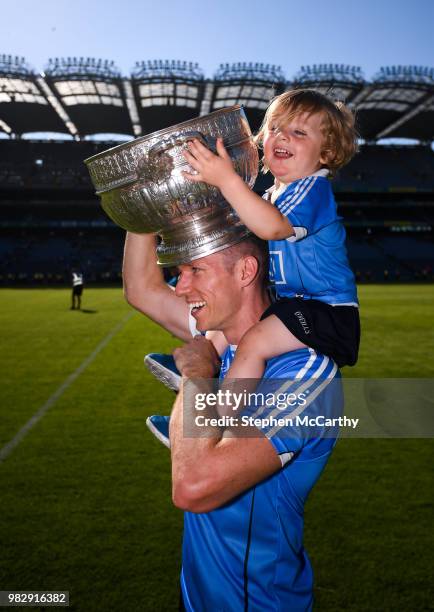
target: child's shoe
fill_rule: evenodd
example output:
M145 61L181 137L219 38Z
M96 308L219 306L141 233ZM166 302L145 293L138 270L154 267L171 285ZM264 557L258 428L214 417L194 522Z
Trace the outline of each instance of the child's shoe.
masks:
M145 356L144 361L145 365L155 377L167 387L175 392L179 391L181 380L181 375L175 364L174 358L170 355L156 353L152 353Z
M168 448L170 448L169 429L170 416L154 415L151 416L146 419L146 424L149 429L158 440Z

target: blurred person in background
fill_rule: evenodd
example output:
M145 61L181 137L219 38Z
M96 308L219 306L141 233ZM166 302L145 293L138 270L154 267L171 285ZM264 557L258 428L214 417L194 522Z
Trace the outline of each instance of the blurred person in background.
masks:
M77 269L72 269L72 299L71 310L77 309L80 310L81 308L81 298L83 291L83 287L84 283L83 274Z

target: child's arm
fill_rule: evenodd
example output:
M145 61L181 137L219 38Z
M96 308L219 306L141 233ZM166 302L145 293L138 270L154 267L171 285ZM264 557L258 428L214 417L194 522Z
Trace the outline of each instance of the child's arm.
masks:
M183 173L185 177L194 182L205 182L220 189L224 197L235 210L243 223L255 234L260 238L266 240L277 240L286 238L295 234L293 227L287 218L279 212L277 208L253 192L234 170L231 159L224 146L221 137L217 141L217 156L196 140L190 141L184 155L190 165L198 174Z
M211 331L207 331L205 335L206 339L211 341L213 343L214 347L219 355L221 357L229 345L222 331L213 330Z

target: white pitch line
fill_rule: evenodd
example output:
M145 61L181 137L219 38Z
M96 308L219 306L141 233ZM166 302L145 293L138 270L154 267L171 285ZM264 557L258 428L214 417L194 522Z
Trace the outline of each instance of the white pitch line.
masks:
M130 312L119 322L97 346L93 351L80 365L60 386L49 398L44 404L26 423L17 433L0 451L0 464L4 461L14 449L45 414L48 410L62 395L96 357L99 353L111 340L120 330L125 324L135 313Z

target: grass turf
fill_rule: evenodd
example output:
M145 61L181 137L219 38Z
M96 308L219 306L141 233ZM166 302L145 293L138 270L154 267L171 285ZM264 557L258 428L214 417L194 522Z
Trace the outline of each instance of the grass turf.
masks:
M122 326L0 466L1 513L0 528L0 590L70 590L71 610L90 611L177 610L182 514L171 505L169 454L144 427L147 414L169 411L174 396L151 378L143 366L143 354L152 351L169 351L177 341L139 314L131 314L118 289L86 289L82 300L86 312L69 311L69 290L1 290L0 323L2 331L1 372L0 449L45 403L120 322ZM434 593L432 578L433 446L431 440L341 440L325 472L311 494L306 509L306 545L314 564L316 610L431 610ZM347 373L359 377L433 377L432 355L434 338L431 320L434 286L361 286L363 337L359 364Z

